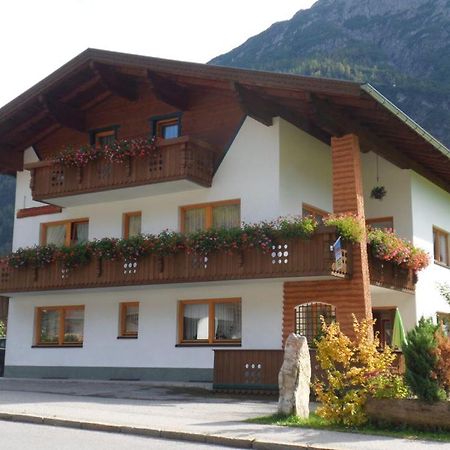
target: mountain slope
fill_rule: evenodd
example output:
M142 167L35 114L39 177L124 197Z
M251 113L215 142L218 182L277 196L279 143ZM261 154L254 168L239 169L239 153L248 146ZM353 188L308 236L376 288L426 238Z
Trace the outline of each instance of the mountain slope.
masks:
M450 145L450 0L319 0L308 10L299 11L291 20L277 23L233 50L212 60L210 64L267 70L315 76L338 78L370 83L445 144Z

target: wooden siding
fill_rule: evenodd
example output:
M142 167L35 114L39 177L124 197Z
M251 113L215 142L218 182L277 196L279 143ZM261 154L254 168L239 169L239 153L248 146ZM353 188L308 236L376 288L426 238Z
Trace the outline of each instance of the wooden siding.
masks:
M371 284L391 289L412 293L415 291L415 284L417 281L417 277L413 270L401 267L389 261L382 261L372 256L369 251L369 268Z
M214 151L209 145L201 141L185 136L178 138L160 142L156 151L145 157L133 157L123 164L111 163L104 159L93 161L81 168L63 166L55 161L45 161L27 165L32 174L31 187L34 200L45 200L74 195L164 182L185 179L206 187L211 186L215 159Z
M113 126L117 126L117 139L125 139L144 135L149 136L152 130L151 120L153 117L181 113L181 134L206 141L217 148L220 154L230 144L243 119L244 114L237 98L229 92L198 89L191 89L189 93L189 110L181 111L175 107L161 101L154 94L150 86L146 83L139 83L139 99L135 101L130 101L115 95L109 95L86 111L86 133L63 127L58 128L37 142L35 146L41 159L50 159L62 148L68 145L76 146L90 144L90 130L95 130Z
M68 271L63 268L60 263L55 262L38 269L29 268L13 269L3 264L0 270L0 292L17 292L88 288L115 286L198 282L227 280L304 277L343 277L350 276L351 261L347 262L339 272L333 270L333 261L329 246L336 238L336 230L329 228L314 235L310 240L294 239L279 243L281 250L275 247L274 252L283 251L283 258L273 257L271 253L263 253L260 249L252 248L239 253L231 254L224 252L209 255L207 258L181 252L175 255L163 257L152 255L143 257L137 261L103 261L95 259L84 266Z

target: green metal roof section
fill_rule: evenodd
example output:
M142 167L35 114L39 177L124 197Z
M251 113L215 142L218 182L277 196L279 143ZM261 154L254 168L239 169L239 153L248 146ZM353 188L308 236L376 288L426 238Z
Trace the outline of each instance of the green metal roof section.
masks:
M414 131L420 135L444 155L450 159L450 150L443 144L435 138L389 100L385 97L370 84L366 83L361 85L361 89L371 96L397 117Z

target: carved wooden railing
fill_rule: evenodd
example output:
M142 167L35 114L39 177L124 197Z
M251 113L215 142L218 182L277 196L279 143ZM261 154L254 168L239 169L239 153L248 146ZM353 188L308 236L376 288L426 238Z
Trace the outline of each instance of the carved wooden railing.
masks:
M368 248L368 255L370 278L370 283L373 285L406 292L415 292L415 284L417 281L417 277L412 269L403 268L392 262L379 260L371 254L370 248Z
M146 185L156 183L186 179L206 187L211 186L216 152L207 143L184 136L179 138L159 141L156 150L146 157L131 157L123 163L112 163L103 158L90 162L85 166L80 168L63 165L53 160L27 164L25 168L31 171L31 187L33 199L42 200L120 188Z
M233 253L217 252L206 257L201 257L183 252L170 256L160 257L153 255L143 257L136 261L118 260L114 261L94 259L84 266L69 270L65 269L60 262L54 262L44 267L36 269L29 267L15 269L3 264L0 268L0 291L4 293L87 288L133 285L143 285L249 279L305 277L350 277L350 262L345 258L345 262L338 272L333 269L333 255L330 251L330 244L336 240L336 231L331 227L327 227L313 235L311 240L293 239L280 242L266 254L256 247ZM343 253L348 254L345 247Z

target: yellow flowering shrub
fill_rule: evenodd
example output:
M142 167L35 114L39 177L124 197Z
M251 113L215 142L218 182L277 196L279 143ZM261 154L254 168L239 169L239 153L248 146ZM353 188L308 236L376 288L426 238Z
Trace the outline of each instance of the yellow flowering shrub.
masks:
M364 320L360 322L353 316L354 339L352 340L341 331L338 323L332 323L328 325L322 320L322 338L316 342L317 348L317 359L324 373L324 378L315 382L314 389L320 405L317 409L317 414L332 423L350 426L360 425L368 420L364 412L364 406L368 396L377 396L377 391L388 392L390 397L403 397L407 395L401 377L392 374L390 369L395 357L391 349L387 345L382 352L378 350L379 344L378 336L373 337L372 329L374 320Z

